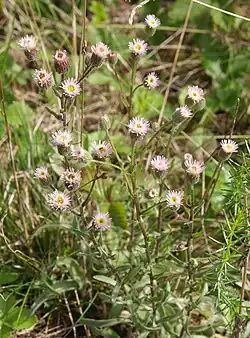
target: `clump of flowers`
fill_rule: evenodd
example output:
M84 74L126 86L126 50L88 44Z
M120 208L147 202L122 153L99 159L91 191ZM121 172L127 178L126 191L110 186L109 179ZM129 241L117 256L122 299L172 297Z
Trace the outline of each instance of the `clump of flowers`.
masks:
M146 86L150 89L153 89L159 86L159 79L155 72L152 72L150 73L146 76L144 80L145 86Z
M53 56L54 61L54 65L56 72L60 73L58 74L63 74L67 72L68 71L70 67L69 58L66 50L57 50Z
M109 157L112 153L112 147L109 142L103 141L94 141L92 145L92 151L91 151L94 158L104 159L105 158Z
M146 52L148 48L148 44L143 40L137 39L133 39L133 42L129 42L129 44L128 45L130 50L134 55L139 56L144 55Z
M145 136L148 132L150 128L150 122L141 117L136 117L132 119L131 119L128 126L129 130L132 134L136 134L138 136Z
M49 175L48 168L46 167L39 167L38 169L37 167L34 173L34 176L35 178L40 180L43 181L47 181L49 177Z
M172 208L176 210L177 210L181 207L183 198L183 192L181 191L171 190L173 191L169 191L166 196L166 199L168 207Z
M234 141L230 139L225 139L221 141L220 144L223 151L228 154L231 154L238 151L238 144Z
M41 88L46 89L51 87L52 85L52 73L49 72L44 69L39 69L41 70L35 70L34 74L34 78L37 85Z
M170 165L168 160L163 156L157 155L151 161L151 166L154 170L159 171L164 171L168 170L168 169Z
M160 21L155 15L151 14L150 14L146 16L145 21L146 25L150 28L155 29L159 26L160 26L161 22Z
M111 227L112 219L110 217L108 212L104 213L98 213L93 217L93 221L95 229L100 231L104 231L110 229Z
M36 38L32 35L26 35L26 36L21 38L18 43L19 47L23 50L27 59L31 61L35 61L37 57L37 51L38 53L37 44Z
M49 206L53 209L60 211L61 211L65 210L69 208L71 204L71 200L70 196L62 192L55 190L54 192L49 194L48 197L47 201Z
M63 90L63 94L68 97L73 98L74 98L79 95L81 91L81 87L79 82L75 79L73 78L69 78L65 80L61 83L61 87Z
M76 171L72 168L64 171L60 178L61 181L64 182L65 186L68 190L74 190L78 188L80 186L81 176L80 172L74 172Z
M204 98L204 93L203 89L199 88L201 87L195 86L189 86L188 89L188 97L193 100L194 103L198 103L202 101Z

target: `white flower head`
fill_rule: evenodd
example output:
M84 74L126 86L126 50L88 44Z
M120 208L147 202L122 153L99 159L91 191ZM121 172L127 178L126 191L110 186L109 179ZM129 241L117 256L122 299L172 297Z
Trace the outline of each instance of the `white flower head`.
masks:
M44 69L39 69L41 70L36 69L34 73L34 78L37 85L41 88L47 89L47 88L51 87L52 83L52 73L49 72Z
M159 171L164 171L168 170L169 166L170 165L168 160L163 156L160 156L158 155L154 157L151 161L151 167L156 170Z
M195 178L199 177L199 176L204 170L205 169L203 161L191 160L186 160L184 163L184 164L186 167L186 172L191 176Z
M155 72L152 72L150 73L145 77L144 82L146 86L150 89L153 89L157 87L158 85L159 87L159 79Z
M203 89L199 88L201 87L195 86L189 86L188 89L188 97L193 100L194 103L198 103L202 101L204 98L204 93Z
M143 136L147 134L149 130L150 126L150 122L141 117L136 117L132 119L131 119L128 126L130 132L137 135L138 136Z
M26 35L26 36L21 38L18 43L19 46L22 50L30 52L31 51L36 49L37 45L36 38L32 35Z
M46 167L39 167L38 169L37 167L34 173L34 176L35 178L40 180L43 181L47 181L49 177L49 175L48 168Z
M113 151L111 146L110 143L109 143L105 141L94 141L92 145L92 151L91 149L92 155L96 158L98 158L103 159L110 156L111 155Z
M183 197L183 193L182 191L178 191L172 190L173 191L169 191L166 196L167 202L168 207L173 208L177 210L179 209L182 204Z
M69 208L71 204L71 200L70 196L62 192L55 190L54 192L49 194L48 197L47 201L50 207L56 210L61 210L59 211L65 210Z
M63 131L59 130L52 134L52 138L51 143L55 146L69 147L71 145L73 138L71 133L67 131Z
M130 51L134 54L140 56L145 54L148 48L148 44L143 40L137 39L133 39L133 42L129 42L128 46L129 46Z
M225 139L221 141L220 144L224 152L230 154L238 151L238 144L234 141L230 139Z
M176 109L176 112L179 113L182 118L188 118L192 116L193 114L190 109L189 109L187 105L183 105L185 106L182 106Z
M65 185L68 190L73 190L77 189L80 185L81 177L81 173L79 172L74 172L76 171L72 168L64 171L60 178L61 181L64 182Z
M153 199L159 196L159 194L158 190L154 188L149 188L151 189L147 189L145 192L145 196L150 199Z
M94 225L96 230L104 231L110 229L111 227L112 219L110 217L108 212L104 213L97 213L93 218Z
M83 147L79 146L72 146L71 149L71 155L74 159L79 160L83 160L85 156L86 153Z
M91 49L92 53L93 53L101 59L105 60L107 59L111 52L110 48L105 44L103 42L99 42L95 45L91 46Z
M146 16L145 21L148 27L152 28L153 29L158 28L156 27L160 26L161 22L160 21L155 15L151 14L150 14Z
M81 91L81 87L77 80L73 78L69 78L65 80L61 83L61 87L63 90L63 94L66 96L73 98L79 95Z

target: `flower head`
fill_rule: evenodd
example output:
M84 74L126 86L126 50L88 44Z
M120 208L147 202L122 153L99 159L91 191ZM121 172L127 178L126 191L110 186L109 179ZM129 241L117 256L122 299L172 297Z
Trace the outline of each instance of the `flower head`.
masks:
M195 86L189 86L188 89L188 97L193 100L194 103L198 103L204 99L204 93L203 89L199 88L201 87Z
M131 119L128 126L130 132L137 135L138 136L142 136L146 135L149 130L150 126L149 121L148 121L141 117L136 117L132 119Z
M134 54L140 56L145 54L148 48L148 44L143 40L137 39L133 39L133 42L129 42L128 46L129 46L130 51Z
M81 176L80 172L74 172L76 171L72 168L64 171L60 178L61 181L64 182L65 185L68 190L73 190L77 189L80 185Z
M69 58L66 50L57 50L53 56L54 61L54 65L55 69L58 73L62 74L68 71L70 67Z
M62 192L55 190L54 192L49 194L48 197L47 201L50 207L56 210L61 210L59 211L65 210L69 208L71 204L71 200L70 196Z
M159 26L160 26L161 23L159 19L154 15L152 14L150 14L146 16L145 21L148 27L155 29L156 28Z
M109 213L107 212L105 213L97 213L93 218L94 225L96 230L104 231L109 229L111 228L111 224L112 220L109 216Z
M225 139L221 141L220 144L224 152L230 154L238 151L238 144L234 141L230 139Z
M159 196L159 194L158 190L154 188L149 188L151 189L147 189L145 192L145 197L151 199L153 199Z
M81 91L81 87L77 80L73 78L68 78L61 83L61 87L63 90L64 95L69 97L73 98L79 95Z
M91 49L92 53L93 53L101 59L106 60L110 54L111 52L110 48L105 44L102 42L97 42L95 46L91 46Z
M51 87L52 83L52 73L50 73L44 69L37 70L37 68L34 73L34 78L36 83L40 88L44 88L46 89L50 87Z
M52 138L51 143L55 146L69 147L72 142L72 134L70 132L66 131L57 130L53 135L52 133Z
M191 111L188 107L187 105L183 106L182 106L176 109L176 112L180 114L180 116L184 118L188 118L192 116L193 115Z
M83 160L85 156L85 152L86 153L84 149L82 148L84 147L79 146L75 146L74 148L72 145L71 151L71 155L74 159L79 160Z
M188 161L186 162L191 161L193 160L193 158L192 154L188 153L185 153L184 156L184 161Z
M95 140L92 145L92 153L95 158L98 158L103 159L110 156L111 155L113 151L111 146L110 143L109 143L105 141L100 141L96 142Z
M144 82L146 86L150 89L152 89L156 88L159 84L159 79L155 72L152 72L150 73L145 77Z
M173 191L169 191L166 196L167 201L167 205L171 208L178 210L182 204L183 197L183 193L182 191L178 191L172 190Z
M38 169L37 167L34 173L34 177L42 181L47 181L47 180L49 177L48 169L45 167L39 167Z
M204 171L204 163L201 161L199 161L191 159L185 161L184 164L186 168L186 172L191 176L195 178L198 178L200 174Z
M159 171L166 171L169 167L169 162L164 156L160 156L158 155L154 157L151 161L151 167L156 170Z
M34 61L36 59L37 55L37 50L38 52L36 38L32 35L26 35L26 36L21 38L18 43L19 47L23 50L26 56L30 61Z

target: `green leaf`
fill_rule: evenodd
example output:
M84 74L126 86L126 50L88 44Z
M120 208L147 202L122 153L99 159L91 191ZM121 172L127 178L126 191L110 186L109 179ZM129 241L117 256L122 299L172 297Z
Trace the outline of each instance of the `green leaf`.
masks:
M115 226L120 227L124 229L127 229L128 227L127 217L125 208L121 202L111 202L109 206L109 211L113 222Z
M92 20L94 24L97 24L102 22L108 19L108 14L107 14L105 6L99 1L92 1L91 8L90 6L90 10L94 15L93 20Z
M8 122L13 125L20 125L25 124L31 120L32 120L33 116L33 112L31 108L23 101L19 102L15 102L9 106L7 110L7 114Z
M84 272L82 268L78 262L72 258L68 257L62 257L64 258L60 258L57 263L57 266L62 267L66 267L73 280L78 284L80 289L83 287L84 283Z
M19 274L14 272L2 271L0 273L0 285L8 284L12 283L18 279L19 278Z
M150 90L143 87L138 89L135 93L134 98L134 107L135 115L139 115L143 116L147 119L149 119L153 117L158 116L163 102L163 95L155 90ZM169 114L167 110L166 115Z
M31 327L36 323L36 319L35 315L31 314L31 312L29 309L25 308L22 309L21 314L19 308L16 308L14 312L13 310L11 313L11 318L9 317L11 320L13 329L17 330L21 330L30 328Z
M104 283L109 284L113 286L117 285L116 284L116 281L113 279L109 277L107 277L103 275L97 275L93 276L93 279L97 280Z

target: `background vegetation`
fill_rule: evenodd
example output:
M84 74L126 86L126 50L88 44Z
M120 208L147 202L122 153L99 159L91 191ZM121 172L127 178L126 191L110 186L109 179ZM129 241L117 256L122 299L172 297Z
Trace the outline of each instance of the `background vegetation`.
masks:
M219 176L213 181L218 158L213 156L193 193L197 205L212 181L213 187L206 214L198 214L194 224L192 269L195 282L191 291L187 283L187 246L189 230L185 221L164 211L161 249L157 261L152 253L152 267L156 292L154 296L158 314L152 322L152 314L148 273L144 242L138 228L133 246L134 255L131 261L127 247L130 230L132 207L120 174L107 166L102 168L108 178L96 182L87 211L91 217L96 205L111 213L113 223L112 230L94 240L74 215L53 213L46 203L46 189L33 178L35 168L49 163L56 181L61 169L60 157L50 144L50 134L59 128L59 123L45 108L57 104L52 89L42 93L35 85L33 79L34 70L17 46L17 41L26 34L33 34L38 38L43 66L50 69L52 57L56 49L67 49L71 60L71 69L67 75L74 77L82 68L82 53L84 0L8 0L1 2L0 55L0 70L2 87L1 98L4 103L11 135L17 181L15 182L2 105L0 119L0 266L0 337L137 337L250 337L249 312L249 282L247 278L249 251L248 197L249 189L249 150L248 146L250 81L250 22L212 9L194 2L172 82L167 104L163 111L165 120L170 120L175 109L184 102L188 85L195 84L205 89L206 105L182 131L173 138L169 152L172 164L169 180L174 189L183 185L182 160L184 153L189 152L200 158L208 158L217 147L218 142L233 131L232 137L240 146L239 154L225 164ZM89 46L101 40L118 53L117 71L121 74L123 88L129 89L130 70L128 42L143 33L145 16L152 13L161 19L161 26L149 40L150 49L140 64L137 76L138 84L151 70L158 73L161 85L154 92L142 87L135 93L133 114L141 116L155 123L164 104L164 97L189 4L186 0L151 0L136 11L133 25L128 24L131 13L138 1L87 1L86 40ZM100 116L108 114L112 123L110 134L118 153L125 162L130 159L131 149L125 126L126 116L120 93L120 81L109 66L104 66L90 74L85 84L84 97L77 100L73 122L78 132L82 106L84 101L84 146L87 150L93 140L104 139L105 133L100 126ZM145 211L154 203L143 195L148 188L158 187L157 182L146 166L146 173L141 170L152 155L163 150L169 136L167 132L161 135L138 165L138 184ZM206 0L206 4L250 18L249 1L235 0ZM149 250L153 252L157 237L158 206L148 210L145 215ZM94 167L81 166L83 184L90 181L94 174ZM87 184L85 194L91 187ZM193 303L189 301L192 293Z

